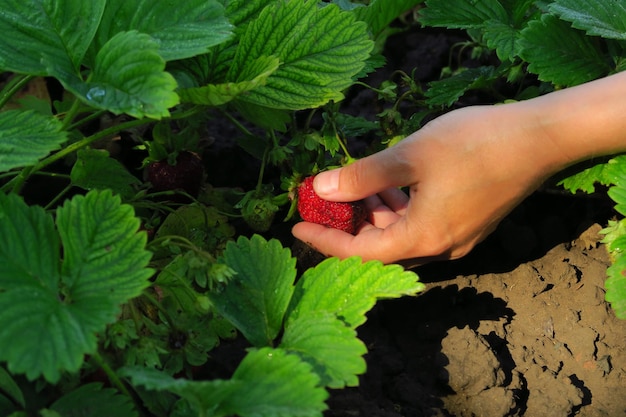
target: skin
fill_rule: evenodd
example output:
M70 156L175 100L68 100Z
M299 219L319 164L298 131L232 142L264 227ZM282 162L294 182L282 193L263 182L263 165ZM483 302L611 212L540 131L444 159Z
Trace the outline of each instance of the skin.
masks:
M326 255L343 258L358 255L365 260L376 259L386 263L408 260L413 264L422 264L430 261L460 258L491 233L505 216L549 177L575 163L587 159L626 151L626 71L608 77L525 101L501 105L468 107L450 112L434 120L393 147L359 160L348 166L318 174L314 183L315 190L323 198L333 201L352 201L364 199L371 213L370 220L354 235L306 222L295 224L293 235ZM397 188L407 186L409 195Z

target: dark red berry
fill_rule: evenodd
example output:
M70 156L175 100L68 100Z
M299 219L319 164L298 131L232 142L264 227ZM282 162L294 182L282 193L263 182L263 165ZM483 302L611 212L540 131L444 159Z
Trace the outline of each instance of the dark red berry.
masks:
M154 190L158 192L165 191L182 190L193 196L197 196L203 182L204 172L203 164L201 159L197 154L187 151L183 151L178 154L175 165L171 165L167 160L163 160L150 163L147 168L147 176Z
M344 231L348 233L354 234L368 217L367 209L363 201L349 202L332 202L323 199L316 194L313 188L313 176L307 178L299 185L297 194L297 207L302 219L306 221L319 224Z

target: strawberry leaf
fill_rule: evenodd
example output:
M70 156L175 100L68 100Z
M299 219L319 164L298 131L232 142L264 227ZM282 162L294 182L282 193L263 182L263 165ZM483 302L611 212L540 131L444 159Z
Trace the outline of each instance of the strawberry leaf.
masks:
M263 106L280 109L297 110L321 105L331 100L340 100L343 96L341 91L352 84L354 76L360 72L373 47L373 43L369 38L366 24L355 20L351 13L341 11L335 4L319 8L316 0L303 1L273 2L263 9L258 18L250 23L241 39L227 77L227 81L240 80L242 74L249 73L247 65L255 65L256 59L263 56L276 56L281 62L279 69L268 78L267 84L249 92L246 96L239 99Z
M194 381L174 378L162 372L152 369L133 367L123 368L121 373L131 379L134 385L140 385L149 390L168 391L185 399L195 410L197 415L204 415L214 417L223 417L233 415L244 417L320 417L326 406L324 402L329 394L319 385L319 379L308 364L300 360L297 355L289 354L281 349L264 348L251 350L241 362L230 380Z
M404 12L423 2L423 0L396 0L392 1L376 0L371 2L367 7L357 7L358 5L353 6L352 12L356 15L357 19L366 22L375 37L379 36L382 32L388 29L390 24L399 16Z
M0 113L0 172L33 164L53 151L59 149L61 144L67 140L67 133L62 130L62 124L57 119L39 114L34 111L9 110Z
M92 149L83 149L77 152L77 160L73 166L70 175L72 184L87 190L108 188L119 194L125 198L132 197L135 193L133 186L141 183L139 179L131 174L119 161L110 157L107 151Z
M212 47L228 39L231 35L231 25L225 17L223 7L215 0L187 0L182 2L139 0L108 0L101 24L95 37L94 48L96 52L101 48L115 35L120 32L133 30L150 35L159 44L159 53L166 61L182 59L205 53Z
M586 31L588 35L620 40L626 40L626 3L620 0L606 0L602 1L592 0L558 0L550 5L549 10L564 20L571 22L573 27L579 29Z
M111 111L116 114L125 113L137 118L148 117L158 119L169 116L169 108L177 104L179 100L174 90L178 87L175 79L168 73L164 71L165 62L159 54L159 45L151 36L134 31L118 33L99 50L95 60L93 71L88 82L84 82L78 77L70 78L68 74L63 74L61 68L51 67L50 72L61 80L66 80L66 88L82 97L87 103L94 107Z
M520 51L517 44L522 29L529 18L525 18L532 4L531 0L511 0L504 5L498 0L490 0L478 2L471 0L430 0L426 2L427 7L421 13L420 21L424 24L432 26L463 29L479 29L483 31L484 40L489 47L495 51L501 61L513 61Z
M246 68L247 74L240 74L240 81L217 84L210 84L202 87L181 89L178 93L184 102L214 106L218 106L224 104L233 100L240 95L253 90L267 83L267 79L279 68L279 60L275 57L259 57Z
M68 72L78 74L81 63L99 25L106 1L102 0L0 0L0 32L6 35L0 37L0 66L3 70L35 75L47 75L47 65L42 62L44 55L47 61L60 65Z
M242 236L235 242L229 242L223 254L222 261L237 273L221 292L210 293L209 296L219 314L227 318L254 346L269 346L282 328L284 315L293 291L293 284L296 276L295 261L288 249L282 247L279 241L274 239L267 241L257 234L248 239Z
M294 320L304 316L325 312L336 315L349 327L354 329L366 321L365 313L370 310L378 299L397 298L406 295L414 295L424 289L424 285L418 281L418 277L412 272L406 271L399 265L384 265L377 261L371 261L364 263L357 256L343 260L331 258L325 260L317 266L306 271L298 282L290 307L289 320Z
M144 233L138 234L139 220L135 218L131 206L124 205L108 191L91 191L85 196L78 196L66 202L57 212L57 232L52 217L36 206L28 206L17 196L0 194L0 328L0 361L7 361L10 373L25 373L29 380L42 376L50 382L58 382L62 371L76 372L82 363L85 354L93 353L97 347L97 334L104 331L105 326L116 319L121 304L138 295L149 285L148 279L153 272L147 267L151 254L145 250L146 237Z
M427 0L425 4L425 8L421 10L419 19L421 23L430 26L463 29L482 28L486 21L497 21L504 22L508 20L507 11L498 0Z
M139 415L134 409L130 397L119 394L116 389L108 388L102 388L102 384L98 383L90 383L79 387L55 401L49 408L56 412L61 416L78 416L101 417L135 417Z
M579 190L589 193L594 193L596 184L607 186L616 184L618 180L626 171L626 155L620 155L611 159L607 162L600 163L592 166L578 173L561 180L558 184L573 193Z
M591 37L586 36L584 32L572 29L569 23L563 21L552 15L544 15L538 20L531 21L521 34L520 43L521 50L520 54L523 59L529 63L528 70L538 75L540 80L563 86L571 86L583 83L600 77L607 74L611 71L608 61L596 45Z
M337 389L347 386L357 386L359 382L358 375L365 373L366 365L363 355L368 352L363 342L357 338L356 331L347 326L334 315L323 312L309 315L304 315L288 322L285 327L285 333L281 341L280 347L300 355L304 361L310 363L321 378L322 385Z
M425 94L427 98L427 103L431 106L452 106L462 96L467 92L471 90L487 87L492 84L499 74L495 68L490 66L483 66L475 68L469 68L441 80L431 82L428 89Z

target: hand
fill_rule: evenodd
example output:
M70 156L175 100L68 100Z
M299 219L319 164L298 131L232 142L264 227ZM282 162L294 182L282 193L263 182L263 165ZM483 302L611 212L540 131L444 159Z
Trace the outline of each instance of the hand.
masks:
M417 264L439 259L455 259L463 256L495 229L497 225L518 203L539 186L546 177L563 167L564 155L543 131L535 113L522 103L471 107L451 112L431 122L393 147L357 161L345 167L318 174L314 183L316 191L322 198L334 201L352 201L364 199L370 211L370 220L354 236L337 230L306 222L295 224L293 235L326 255L343 258L357 254L365 260L377 259L387 263L400 260L413 259ZM408 195L397 187L408 187Z

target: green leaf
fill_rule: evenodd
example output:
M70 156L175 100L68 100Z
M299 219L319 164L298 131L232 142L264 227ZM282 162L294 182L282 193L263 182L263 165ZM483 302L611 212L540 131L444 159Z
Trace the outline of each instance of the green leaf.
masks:
M593 0L557 0L549 6L549 10L564 20L571 22L573 27L585 31L589 35L621 40L626 40L626 3L622 0L605 0L601 1Z
M512 61L517 57L519 50L517 42L520 36L520 29L513 27L510 23L493 20L486 23L484 27L484 37L488 47L496 51L498 58L502 61Z
M124 113L137 118L147 117L157 119L170 116L169 109L179 103L179 99L175 91L177 84L172 75L164 71L165 62L159 54L159 45L148 35L134 31L118 33L99 50L95 60L95 66L88 82L84 82L78 77L70 78L69 74L62 74L62 68L51 67L49 71L59 79L66 80L65 87L79 96L91 106L120 114Z
M613 265L609 267L607 271L608 277L605 283L606 292L605 296L605 300L610 303L612 308L619 319L626 320L626 257L622 255L618 259Z
M620 155L605 162L599 163L584 170L578 173L561 180L558 184L573 193L579 190L589 193L594 193L596 184L607 186L616 184L622 174L626 173L626 155Z
M182 59L205 53L212 47L230 38L232 27L224 15L224 8L216 0L187 0L183 2L139 0L108 0L102 21L95 38L94 46L95 52L101 48L113 37L120 32L134 30L151 36L158 43L160 55L167 61Z
M26 406L24 396L19 386L15 381L13 377L2 367L0 367L0 392L7 394L15 403L20 405L23 409Z
M229 81L240 80L241 75L249 72L247 66L255 63L256 59L263 56L274 56L280 58L281 66L267 81L267 85L259 87L240 99L259 105L280 109L296 110L319 106L331 100L340 100L343 96L341 91L353 83L353 77L361 71L373 47L373 42L368 37L366 24L355 20L351 13L342 11L333 4L319 9L315 0L297 1L276 1L264 8L259 17L248 25L238 47L227 77Z
M543 15L541 19L530 22L527 28L523 30L520 40L521 57L529 63L528 70L533 73L537 74L540 80L563 86L571 86L581 84L608 74L611 69L607 60L593 40L582 32L571 28L567 22L562 21L551 15Z
M359 257L352 257L341 261L336 258L328 258L315 267L306 271L298 282L290 307L289 320L294 320L301 317L321 312L334 314L342 320L349 328L356 328L366 321L365 313L371 309L378 299L395 298L407 295L413 295L423 290L424 286L413 272L406 271L399 265L384 265L376 260L363 263Z
M119 161L110 157L107 151L92 149L83 149L77 152L77 160L73 166L70 175L72 183L77 186L87 190L108 188L126 198L132 197L135 193L134 185L138 185L142 182L130 173Z
M508 16L507 12L498 0L427 0L425 3L426 7L420 11L420 16L419 21L423 24L429 26L461 29L482 28L486 22L491 21L504 22L508 21Z
M274 239L267 241L257 234L248 239L242 236L235 242L229 242L220 261L234 270L237 274L221 292L208 294L219 314L227 319L255 346L270 346L282 328L284 315L293 292L293 284L296 276L295 261L288 248L283 248L279 241Z
M135 411L130 397L119 394L114 388L102 388L102 384L98 383L92 383L83 385L60 398L53 403L50 408L65 417L80 417L84 416L95 417L134 417L138 416L137 410Z
M374 0L366 7L355 7L352 9L357 19L366 22L375 37L388 28L391 23L399 16L424 1L422 0Z
M496 68L489 66L470 68L442 80L431 82L428 89L425 93L427 99L427 103L431 106L450 106L457 102L459 98L469 91L472 90L490 86L497 76Z
M36 75L47 75L47 69L41 58L45 56L47 61L63 66L69 71L78 74L83 58L100 22L106 1L102 0L85 1L81 0L0 0L0 32L4 34L0 39L0 66L3 70Z
M359 382L358 375L365 373L366 369L366 363L362 356L367 352L367 348L358 338L355 330L347 326L334 315L323 312L300 316L294 320L288 321L280 346L288 351L296 353L313 366L313 368L320 377L324 386L337 389L347 386L358 386Z
M308 364L302 361L295 355L289 354L281 349L264 348L250 351L238 367L233 376L234 380L243 382L246 388L243 395L231 397L229 407L231 411L225 415L256 416L309 417L322 417L322 411L326 409L325 401L328 396L327 392L321 387L319 379Z
M521 30L529 19L530 8L532 4L532 0L510 0L502 2L497 0L478 1L474 0L455 0L451 1L431 0L426 2L427 6L422 12L421 22L427 25L451 28L470 29L480 29L488 47L494 50L501 61L513 61L519 53L519 48L517 44Z
M268 78L279 68L279 60L275 57L259 57L250 66L245 69L251 74L240 74L241 81L218 84L210 84L203 87L181 89L177 92L183 102L213 106L218 106L231 101L243 94L266 84Z
M168 391L184 398L202 415L217 417L236 415L243 417L321 417L326 406L324 402L329 394L319 385L319 379L308 364L302 361L295 355L289 354L281 349L264 348L251 350L240 364L230 380L194 381L175 379L164 373L153 369L135 367L122 369L121 373L130 378L135 385L141 385L151 390Z
M0 328L0 361L6 361L10 372L25 373L30 380L43 375L49 382L59 381L61 371L77 372L85 355L94 352L97 346L97 334L104 331L105 326L116 319L121 304L138 295L148 286L152 272L147 266L151 254L145 250L146 233L137 234L139 220L135 218L132 207L123 204L108 191L91 191L85 196L78 196L66 202L57 212L58 235L51 217L38 207L29 207L17 196L0 194ZM63 242L63 260L59 259Z
M11 110L0 113L0 172L35 164L41 158L45 157L51 152L60 148L61 144L67 141L67 133L62 130L62 124L55 118L39 114L34 111Z
M227 242L230 241L235 233L234 229L228 222L228 218L224 215L220 213L216 207L199 204L191 204L180 207L166 217L156 233L156 238L161 238L174 235L183 237L187 239L195 245L212 254L222 250Z

